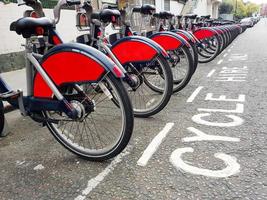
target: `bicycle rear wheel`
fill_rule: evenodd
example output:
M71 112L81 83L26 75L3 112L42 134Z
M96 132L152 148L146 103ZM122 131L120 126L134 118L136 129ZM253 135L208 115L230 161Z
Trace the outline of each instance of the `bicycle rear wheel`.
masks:
M198 48L198 55L199 53L198 59L199 63L206 63L211 61L219 54L221 47L221 43L219 37L216 35L215 35L211 38L205 39L201 41L202 45L199 45Z
M137 87L135 88L130 87L126 82L125 85L127 90L133 106L134 114L137 117L148 117L158 113L167 105L169 101L172 94L173 79L170 67L167 61L162 55L159 55L149 62L139 64L137 63L133 63L129 64L125 67L127 71L131 76L135 76L139 83Z
M169 52L170 57L171 55L172 61L173 62L170 62L171 67L173 76L173 83L174 81L173 89L173 93L177 92L183 89L189 82L194 72L195 68L193 58L188 47L184 46L174 51Z
M194 74L197 68L198 64L198 53L196 45L196 43L194 43L191 41L189 42L190 46L190 54L191 54L193 58L194 68L193 74Z
M64 95L76 108L80 108L84 116L78 120L73 120L69 118L63 113L54 112L48 111L44 113L44 116L49 119L57 120L57 123L47 122L46 125L56 139L66 148L75 154L83 158L94 161L103 161L114 157L120 153L127 145L131 137L133 129L133 112L131 103L126 91L122 83L119 79L115 78L113 74L109 73L99 82L93 84L91 83L79 84L78 88L82 89L83 96L77 89L68 88ZM112 102L115 98L116 103Z

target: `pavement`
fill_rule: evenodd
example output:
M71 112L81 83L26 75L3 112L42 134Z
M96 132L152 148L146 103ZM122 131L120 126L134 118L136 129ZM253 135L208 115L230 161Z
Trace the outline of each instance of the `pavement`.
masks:
M74 199L79 200L83 199L104 200L153 199L157 200L176 199L186 200L207 199L242 200L247 199L260 200L267 199L267 152L266 145L267 105L266 101L267 95L267 38L267 19L262 19L258 24L241 35L213 61L207 64L200 64L189 85L181 92L173 96L167 107L160 113L148 119L136 119L134 133L131 141L126 150L115 158L105 162L91 162L83 160L70 153L57 143L48 130L29 119L21 117L17 110L6 115L11 132L6 138L0 138L0 199Z

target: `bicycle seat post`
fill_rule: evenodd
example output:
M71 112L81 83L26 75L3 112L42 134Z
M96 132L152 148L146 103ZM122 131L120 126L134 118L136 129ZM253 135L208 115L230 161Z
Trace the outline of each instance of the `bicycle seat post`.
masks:
M33 86L33 78L34 74L33 73L33 67L30 62L28 58L27 59L27 55L28 53L32 53L32 48L33 48L32 46L31 39L29 38L26 39L25 52L25 64L26 72L27 88L27 96L32 96L33 94L32 88Z

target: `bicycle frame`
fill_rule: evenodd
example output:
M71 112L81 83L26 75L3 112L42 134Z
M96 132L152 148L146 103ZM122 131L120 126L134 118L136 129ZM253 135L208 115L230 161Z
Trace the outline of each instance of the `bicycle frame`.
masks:
M106 73L111 72L118 78L123 78L124 76L120 69L109 59L102 53L88 46L79 44L64 44L54 28L52 27L46 29L47 36L42 35L40 36L35 35L30 37L23 35L26 39L25 51L27 90L27 95L24 97L22 91L14 92L0 76L0 101L7 101L14 107L19 109L23 115L30 115L34 112L53 111L63 112L70 117L74 119L78 117L78 112L73 106L61 93L58 88L63 85L70 84L79 91L79 86L76 84L83 82L99 82L104 77ZM43 55L35 53L33 53L34 45L39 43L39 39L43 39L45 42L44 48L48 45L52 45L53 47ZM13 23L12 30L16 30L16 24L19 20ZM25 11L24 16L25 17L33 12ZM63 59L67 62L63 63L58 62L57 59ZM22 18L26 23L29 18ZM68 63L72 62L77 62L73 65ZM38 42L34 43L37 38ZM73 71L77 71L74 74Z
M18 98L7 98L6 100L14 107L19 109L23 115L27 115L32 112L37 112L47 110L55 110L63 112L71 116L75 116L74 109L68 102L59 91L53 82L50 78L46 73L40 64L35 57L42 58L42 55L33 53L31 52L30 43L31 39L27 39L25 47L26 51L26 72L27 92L27 96L22 96L22 91L19 92ZM33 97L33 79L34 69L40 74L48 86L53 92L55 96L58 101L49 99L39 99ZM3 95L14 92L13 91L0 75L0 94ZM1 99L4 100L6 99Z
M95 47L101 51L105 52L116 64L119 68L125 75L125 80L131 87L135 87L136 81L132 79L125 69L123 65L130 63L145 63L150 61L159 54L161 54L165 57L169 56L159 45L153 41L147 38L138 36L130 36L126 38L122 38L111 45L105 37L105 28L108 23L99 22L95 21L90 23L90 32L92 40L89 45ZM89 19L93 9L86 9L86 15ZM139 49L139 51L132 51L134 49ZM129 54L130 50L132 54Z

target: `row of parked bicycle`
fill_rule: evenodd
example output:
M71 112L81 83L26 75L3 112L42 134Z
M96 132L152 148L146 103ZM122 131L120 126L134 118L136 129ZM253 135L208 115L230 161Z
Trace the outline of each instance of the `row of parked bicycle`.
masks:
M24 12L24 16L11 24L10 29L25 38L27 93L24 97L22 91L11 89L0 76L0 134L3 130L5 121L2 101L7 101L13 106L20 109L21 115L28 116L47 127L56 139L66 148L72 152L86 159L99 161L111 158L120 153L127 145L132 135L134 124L134 117L149 117L158 113L168 104L172 94L181 90L188 84L199 63L205 63L211 61L225 49L247 27L230 22L211 20L209 16L201 16L196 23L196 15L175 16L168 12L155 13L155 7L148 4L132 8L130 14L123 10L107 7L98 12L94 12L89 0L82 3L78 0L59 0L54 9L54 19L52 20L46 17L41 4L38 0L19 0L19 5L26 5L33 8ZM56 25L60 19L60 10L66 5L70 6L75 5L77 13L77 26L79 30L84 31L82 35L78 36L75 43L64 43L56 30ZM109 24L116 32L106 37L105 30ZM138 22L139 30L131 28Z

